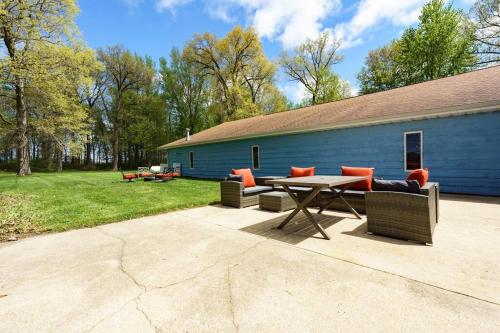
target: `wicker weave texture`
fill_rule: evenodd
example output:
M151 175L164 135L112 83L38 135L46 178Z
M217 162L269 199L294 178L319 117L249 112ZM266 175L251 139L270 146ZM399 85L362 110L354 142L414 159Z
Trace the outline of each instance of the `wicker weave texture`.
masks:
M244 188L242 182L230 181L223 181L220 183L221 201L222 205L234 207L239 208L251 206L259 204L259 198L258 194L245 196L243 194L243 190Z
M432 244L434 242L432 238L435 226L437 222L437 207L436 203L437 191L437 186L431 186L428 191L428 195L413 194L394 192L369 192L365 193L366 201L367 221L368 231L377 234L407 240L412 240L420 242Z
M290 210L296 208L296 205L292 198L286 193L282 192L272 192L259 195L259 208L265 210L280 212Z

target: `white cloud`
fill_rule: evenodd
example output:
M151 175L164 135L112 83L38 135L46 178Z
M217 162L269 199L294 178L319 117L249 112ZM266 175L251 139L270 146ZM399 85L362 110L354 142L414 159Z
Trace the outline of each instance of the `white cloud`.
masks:
M307 98L307 99L311 97L310 93L309 92L305 87L304 85L298 82L296 82L292 81L282 85L279 85L278 87L288 99L295 103L299 103L305 99Z
M157 11L162 12L166 10L173 12L175 11L175 7L184 5L192 1L193 0L157 0L156 5L156 7ZM141 1L139 0L125 0L128 1Z
M340 12L342 5L341 0L203 0L205 4L205 10L213 17L227 22L234 23L243 16L249 25L255 28L260 37L280 41L284 49L289 49L301 44L307 37L314 38L321 32L329 31L337 38L342 39L342 48L352 47L363 43L363 37L373 28L383 23L388 23L394 26L403 27L416 22L422 6L428 0L361 0L354 7L355 13L349 21L340 23L332 27L325 26L325 20L329 17ZM157 10L161 12L167 10L174 12L176 7L184 5L195 0L155 0ZM139 3L144 0L123 0L132 3Z
M394 26L406 26L417 21L421 9L427 0L401 0L397 1L391 0L363 0L357 5L356 12L350 21L343 23L337 24L333 30L333 33L336 38L340 38L343 42L342 47L345 48L354 46L363 42L362 37L365 32L383 22L388 22Z
M243 8L246 12L247 18L260 36L271 40L278 39L282 44L284 48L292 48L298 45L308 37L313 38L317 36L324 28L322 22L327 17L340 10L341 4L340 0L310 0L308 1L300 0L218 0L227 8L231 6Z
M233 23L236 22L236 16L240 17L242 13L248 23L255 28L260 37L266 38L270 40L279 40L286 49L292 48L300 44L308 37L314 38L324 29L323 22L327 17L339 11L341 7L341 0L220 0L205 0L205 8L212 17ZM176 6L181 6L193 0L157 0L156 8L160 11L168 10L173 11Z
M124 3L130 7L134 7L134 8L139 6L143 1L144 0L122 0Z

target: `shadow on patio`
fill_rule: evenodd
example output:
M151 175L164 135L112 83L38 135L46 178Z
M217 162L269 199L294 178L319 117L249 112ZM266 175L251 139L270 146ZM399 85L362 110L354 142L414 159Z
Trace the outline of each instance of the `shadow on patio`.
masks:
M267 220L240 228L239 230L290 244L295 245L307 239L316 239L324 241L324 239L301 211L290 223L288 223L282 230L276 228L282 222L286 215ZM423 244L375 235L367 232L366 222L343 216L334 216L326 214L319 214L313 213L313 215L320 225L334 238L337 236L344 235L370 240L377 242L382 242L396 245L413 246L424 246ZM352 228L345 230L350 224Z
M291 244L297 244L308 238L324 239L310 222L305 215L301 212L294 217L282 230L276 228L283 221L286 216L281 216L268 220L241 228L239 230ZM342 217L320 214L313 214L313 215L320 225L326 230L339 222L340 222L346 218Z

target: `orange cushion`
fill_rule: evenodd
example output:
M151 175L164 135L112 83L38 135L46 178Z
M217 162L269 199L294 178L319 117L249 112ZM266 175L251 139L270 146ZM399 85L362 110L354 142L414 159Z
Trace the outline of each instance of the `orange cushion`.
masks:
M417 180L421 188L422 187L427 183L427 182L429 178L429 173L428 169L418 169L411 171L407 178L407 180Z
M232 169L232 174L235 175L241 175L243 178L243 183L244 187L255 187L256 185L253 174L252 173L250 169Z
M367 168L353 167L341 166L341 172L342 176L368 176L369 178L365 180L355 183L348 188L353 190L368 191L372 191L372 180L374 172L374 168Z
M123 179L133 179L137 178L137 175L135 174L124 174L123 177Z
M310 167L304 168L296 167L292 166L291 168L290 177L297 177L314 176L315 171L315 167Z

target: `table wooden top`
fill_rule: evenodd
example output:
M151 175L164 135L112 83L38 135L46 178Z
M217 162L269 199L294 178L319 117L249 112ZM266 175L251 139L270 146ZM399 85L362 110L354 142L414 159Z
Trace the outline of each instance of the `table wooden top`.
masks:
M348 184L354 183L365 180L369 178L368 176L338 176L319 175L315 176L311 176L290 178L266 180L266 184L283 185L293 186L310 187L322 187L326 188L338 186Z

